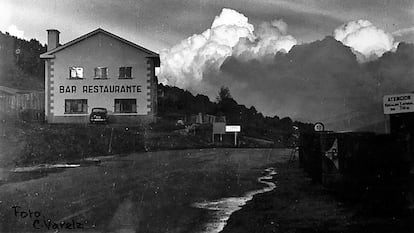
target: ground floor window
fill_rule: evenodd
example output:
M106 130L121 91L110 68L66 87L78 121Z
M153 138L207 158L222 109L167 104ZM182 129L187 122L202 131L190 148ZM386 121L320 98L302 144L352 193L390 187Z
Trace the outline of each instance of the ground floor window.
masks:
M118 113L135 113L137 112L136 99L115 99L115 112Z
M65 102L65 113L71 114L72 113L87 113L87 99L66 99Z

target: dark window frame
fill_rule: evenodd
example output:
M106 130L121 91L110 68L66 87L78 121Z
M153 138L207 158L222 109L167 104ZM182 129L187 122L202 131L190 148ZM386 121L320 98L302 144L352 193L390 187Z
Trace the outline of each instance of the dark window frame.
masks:
M87 114L88 112L88 99L65 99L65 114ZM77 107L76 104L82 104L81 105L81 111L73 111L72 109L79 107L79 105ZM81 103L76 103L79 102Z
M94 79L108 79L108 76L109 72L108 67L95 67L94 70ZM102 70L105 70L105 72L103 76Z
M119 73L118 75L119 79L132 79L132 67L130 66L126 66L122 67L119 67Z
M133 99L126 98L122 99L114 99L114 113L137 113L137 99ZM129 105L131 106L128 106Z

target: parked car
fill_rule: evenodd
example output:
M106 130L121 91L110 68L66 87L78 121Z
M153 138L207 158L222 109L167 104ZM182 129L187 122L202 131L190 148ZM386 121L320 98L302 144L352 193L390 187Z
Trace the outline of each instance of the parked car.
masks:
M100 122L102 123L106 123L108 122L107 109L105 108L93 108L90 115L90 122L92 123L96 123Z

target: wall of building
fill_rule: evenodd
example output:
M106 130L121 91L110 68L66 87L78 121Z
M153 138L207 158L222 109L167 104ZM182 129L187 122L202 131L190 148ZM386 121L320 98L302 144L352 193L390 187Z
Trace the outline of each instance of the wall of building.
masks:
M50 93L46 97L47 110L46 111L48 122L87 122L92 108L97 107L102 107L107 109L112 118L118 121L124 117L128 120L133 119L149 121L154 117L155 111L153 108L156 91L151 91L156 85L156 78L154 74L154 64L151 59L147 58L148 54L143 51L115 39L103 33L99 33L71 46L55 53L55 58L46 62L46 85L46 91ZM88 112L85 114L65 114L65 99L88 99ZM137 100L137 113L114 113L115 104L114 99L130 99L133 98ZM69 78L69 67L83 67L83 79L75 80ZM93 70L97 67L108 67L108 79L95 79ZM132 67L132 79L119 79L119 67ZM119 92L108 92L115 86L119 86ZM131 87L127 93L127 86Z

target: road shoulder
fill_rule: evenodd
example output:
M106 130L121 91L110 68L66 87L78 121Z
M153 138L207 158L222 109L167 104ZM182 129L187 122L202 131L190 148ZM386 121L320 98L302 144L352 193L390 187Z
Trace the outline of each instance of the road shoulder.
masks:
M410 223L409 217L384 216L380 217L367 216L360 214L359 206L342 203L320 185L312 182L298 166L297 164L279 163L274 165L278 174L273 178L277 186L275 190L267 193L257 195L240 210L232 214L228 222L222 233L242 233L246 232L253 233L258 232L262 233L273 232L330 232L334 233L379 232L411 232L414 228L413 223Z

